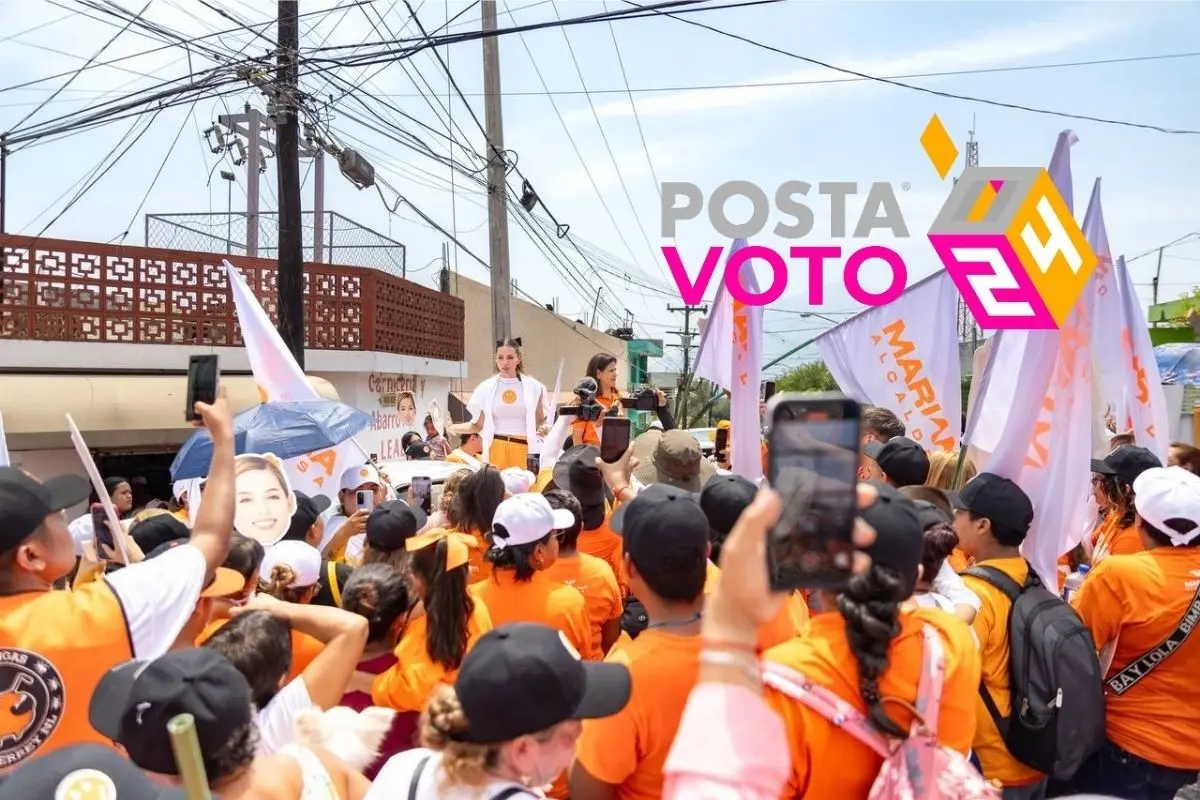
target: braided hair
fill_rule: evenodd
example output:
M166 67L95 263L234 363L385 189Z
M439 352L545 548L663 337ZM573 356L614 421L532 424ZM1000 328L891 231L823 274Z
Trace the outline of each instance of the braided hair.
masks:
M891 641L900 633L899 613L901 604L907 597L907 588L899 573L888 567L873 565L867 572L853 576L837 599L838 608L845 622L848 641L859 670L859 691L867 706L867 717L872 726L885 735L906 738L909 733L887 715L879 693L878 679L888 670Z

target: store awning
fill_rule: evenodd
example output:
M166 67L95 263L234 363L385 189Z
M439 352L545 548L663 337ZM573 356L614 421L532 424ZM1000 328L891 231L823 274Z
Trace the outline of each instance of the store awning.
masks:
M69 430L65 416L69 412L81 431L179 431L187 427L184 417L187 376L70 375L0 375L0 410L6 435L65 433ZM228 375L221 378L235 412L251 407L259 402L259 394L253 377L248 375ZM308 380L322 398L340 400L334 385L323 379L309 376Z

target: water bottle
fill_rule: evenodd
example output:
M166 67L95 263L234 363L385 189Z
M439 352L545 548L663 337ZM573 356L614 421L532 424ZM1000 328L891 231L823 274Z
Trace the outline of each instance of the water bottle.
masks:
M1069 574L1066 578L1062 598L1069 604L1082 585L1090 569L1089 565L1084 564L1079 566L1077 570Z

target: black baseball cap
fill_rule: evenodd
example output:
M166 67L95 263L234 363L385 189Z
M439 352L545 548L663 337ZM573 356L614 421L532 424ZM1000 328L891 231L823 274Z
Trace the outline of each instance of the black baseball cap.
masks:
M610 528L622 534L624 550L636 564L686 563L694 557L706 558L710 523L698 501L698 495L667 484L654 484L639 492L632 501L619 507L609 520Z
M165 545L180 540L187 540L190 535L189 527L171 513L162 513L147 518L133 525L129 533L143 553L147 555Z
M188 800L185 789L161 785L147 776L135 765L111 748L97 744L77 744L30 761L0 780L0 800L33 800L37 798L71 798L98 797L125 800Z
M710 538L715 542L723 541L729 534L743 512L754 500L759 488L751 481L741 476L717 474L708 480L697 498L701 508L709 522Z
M952 518L947 515L943 510L929 501L911 499L917 510L918 516L921 522L923 530L927 530L935 525L952 523Z
M426 525L427 517L422 508L410 506L402 500L391 500L383 503L373 509L367 520L365 530L366 544L379 551L390 553L404 548L406 540L416 535Z
M144 770L166 775L177 775L178 771L167 729L168 721L181 714L192 714L201 753L216 753L227 745L232 735L253 721L251 689L245 678L231 662L214 649L206 647L174 651L152 661L131 661L112 669L101 678L90 700L89 721L98 732L121 745L133 762Z
M296 509L292 517L288 531L283 535L283 540L293 540L304 541L308 532L321 516L331 505L331 499L324 495L311 496L299 491L293 491L296 501Z
M46 517L88 500L91 492L91 485L87 479L76 475L63 475L41 482L16 467L0 467L0 553L8 552L22 543L42 525Z
M1162 462L1155 454L1146 448L1134 445L1123 445L1112 451L1103 460L1091 459L1091 472L1116 477L1124 483L1130 484L1147 469L1162 467Z
M1032 503L1027 494L1012 480L984 472L971 479L956 493L947 493L953 508L965 510L989 520L994 527L1000 527L1020 533L1027 533L1033 521L1034 513Z
M897 436L884 443L870 441L863 445L863 452L877 462L891 484L897 487L925 484L930 466L928 457L923 448L916 442L904 436Z
M553 480L557 488L570 492L578 499L581 504L584 530L592 530L599 527L603 522L605 500L604 481L595 461L600 457L599 447L591 445L580 445L565 451L555 464L553 471Z
M410 460L430 460L432 452L430 445L422 441L418 440L408 445L405 450L406 457Z
M910 596L915 588L924 548L924 527L916 504L893 487L876 481L871 481L878 494L876 500L869 506L859 511L859 516L877 532L875 542L863 551L871 558L873 565L889 567L899 574L904 583L906 597Z
M476 744L496 744L544 731L564 721L602 718L617 714L628 703L632 689L629 669L623 664L595 661L584 661L562 632L543 624L519 622L501 626L481 636L463 660L453 687L469 726L462 740Z

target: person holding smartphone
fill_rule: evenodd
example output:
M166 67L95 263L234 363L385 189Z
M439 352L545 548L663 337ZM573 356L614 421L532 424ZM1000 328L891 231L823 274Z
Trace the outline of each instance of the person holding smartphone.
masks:
M372 463L349 468L343 472L340 483L338 512L326 521L322 540L318 548L325 558L337 562L345 561L346 546L351 538L365 533L367 520L372 510L387 500L387 488L384 479Z

